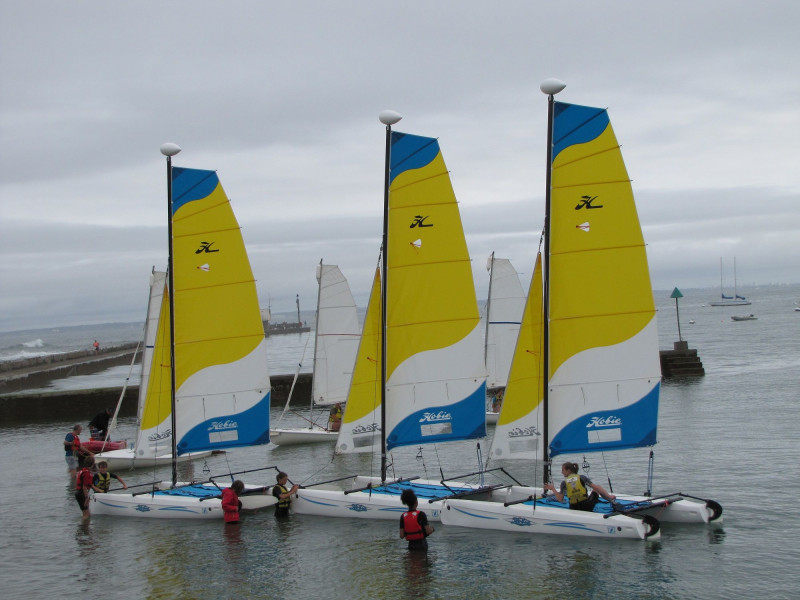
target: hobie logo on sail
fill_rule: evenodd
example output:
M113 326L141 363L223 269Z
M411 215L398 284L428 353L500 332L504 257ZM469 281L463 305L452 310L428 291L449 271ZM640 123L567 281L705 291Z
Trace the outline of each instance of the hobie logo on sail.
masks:
M608 415L610 416L604 417L596 416L592 418L590 422L586 426L587 428L616 427L622 425L622 419L612 415Z
M538 436L542 434L533 426L524 428L516 427L508 432L508 438L529 437Z
M452 415L447 411L441 410L435 413L431 412L427 412L423 413L420 419L419 423L434 422L439 422L452 420Z
M148 441L154 442L163 440L167 439L171 437L171 428L161 433L154 433L148 436Z
M380 430L377 423L373 423L369 425L358 425L352 429L352 434L357 434L370 433L375 432Z
M574 210L579 210L584 208L589 209L598 209L603 208L603 205L596 205L592 204L599 196L595 196L584 195L580 198L578 206L577 204Z
M238 429L238 423L233 420L229 419L225 421L212 421L207 431L221 431L234 429Z

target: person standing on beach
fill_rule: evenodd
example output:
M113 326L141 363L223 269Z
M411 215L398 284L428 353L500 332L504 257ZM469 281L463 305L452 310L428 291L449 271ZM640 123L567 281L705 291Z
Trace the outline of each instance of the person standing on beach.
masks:
M83 427L79 424L75 424L71 432L65 436L64 445L66 453L65 457L68 470L70 476L71 484L75 483L76 476L80 455L93 456L93 453L82 447L79 437Z
M99 342L95 339L93 343L93 346L96 353L99 353L100 349L100 347Z

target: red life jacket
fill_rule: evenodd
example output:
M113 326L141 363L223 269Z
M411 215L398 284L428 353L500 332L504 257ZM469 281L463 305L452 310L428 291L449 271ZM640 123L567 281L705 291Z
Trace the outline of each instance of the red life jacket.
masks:
M419 511L403 512L403 529L405 533L405 539L409 541L421 540L425 537L423 529L418 521L418 517Z
M76 491L81 491L85 487L91 488L93 481L94 476L90 468L83 468L78 474L76 478Z

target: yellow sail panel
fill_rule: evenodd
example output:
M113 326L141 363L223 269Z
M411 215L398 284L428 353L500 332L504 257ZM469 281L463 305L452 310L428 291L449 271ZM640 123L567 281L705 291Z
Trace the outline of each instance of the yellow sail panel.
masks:
M376 269L359 346L339 435L337 441L337 451L343 452L371 451L372 445L380 445L381 395L381 307L380 270Z
M171 365L170 361L169 328L170 321L168 289L165 284L163 292L157 327L157 331L150 368L145 401L142 413L141 431L154 430L147 435L166 433L158 430L160 426L161 430L170 419L171 411Z
M519 421L539 408L542 400L544 376L543 357L543 294L541 259L541 253L537 258L529 292L523 315L518 339L511 366L503 400L502 410L498 420L498 428Z
M173 259L175 272L176 384L177 389L192 375L210 366L235 362L251 353L264 339L263 325L260 319L255 283L238 224L221 184L217 183L212 192L205 197L182 204L176 211L173 218Z
M609 122L599 135L588 141L565 146L553 161L551 202L550 311L550 376L569 358L589 348L613 345L633 337L653 319L655 312L643 238L629 180L614 132Z
M422 167L403 171L394 179L390 188L388 287L387 325L389 334L387 373L389 377L400 364L411 356L426 351L448 347L465 338L478 325L479 319L470 262L457 203L442 155L438 151L434 159Z

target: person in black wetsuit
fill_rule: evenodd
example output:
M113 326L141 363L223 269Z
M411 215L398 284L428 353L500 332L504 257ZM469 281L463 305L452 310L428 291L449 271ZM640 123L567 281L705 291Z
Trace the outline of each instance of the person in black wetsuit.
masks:
M401 539L407 539L409 550L427 550L428 544L426 538L434 532L434 528L428 524L427 516L424 511L417 510L418 500L412 489L405 489L401 495L401 502L408 507L408 511L403 513L400 518L400 529L399 534Z

